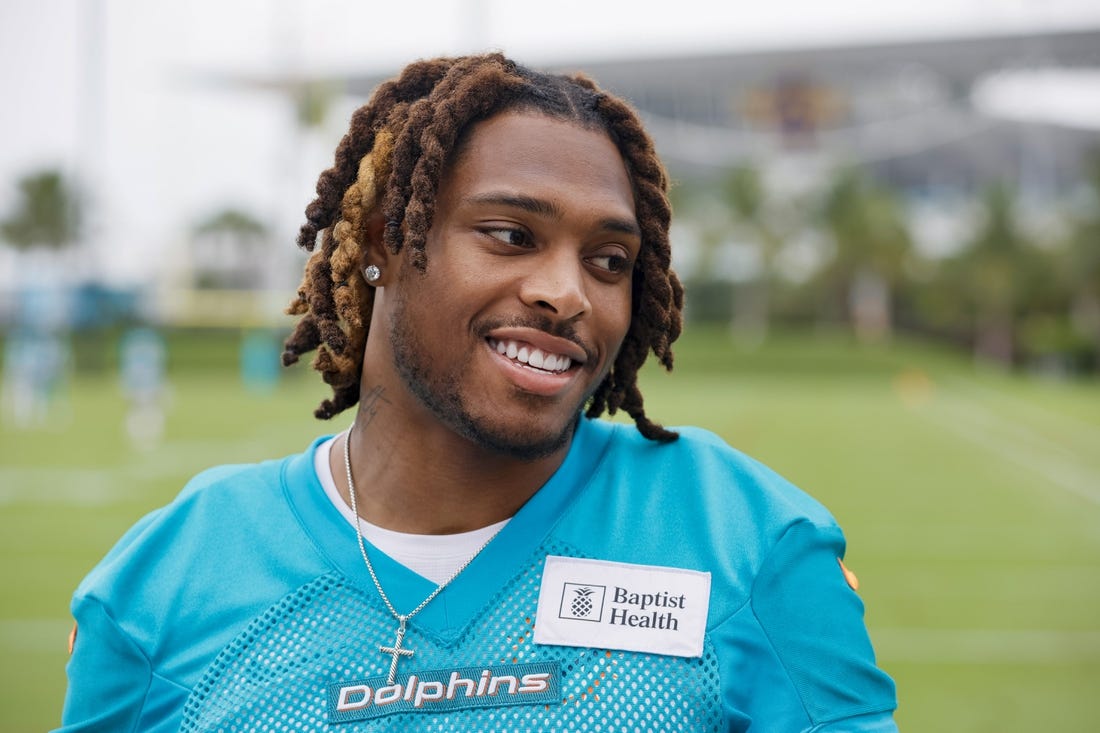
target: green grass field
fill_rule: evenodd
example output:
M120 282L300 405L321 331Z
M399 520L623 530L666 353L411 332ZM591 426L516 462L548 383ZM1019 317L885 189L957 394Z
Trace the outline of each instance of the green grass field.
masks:
M880 662L898 682L902 730L925 732L1100 731L1100 384L1064 383L975 371L967 359L915 344L895 344L889 348L856 348L837 336L784 336L755 351L739 350L719 331L695 330L682 340L675 374L646 373L647 411L666 424L694 423L713 429L735 446L767 462L828 505L847 531L849 566L857 572ZM58 723L64 690L69 596L80 579L134 519L171 498L191 474L212 464L254 460L300 450L319 431L343 428L316 424L310 411L326 390L301 368L270 394L249 394L237 379L233 341L194 336L172 343L172 405L163 442L145 451L130 446L122 427L125 404L113 375L80 377L72 387L68 413L47 429L23 432L0 428L0 733L43 730Z

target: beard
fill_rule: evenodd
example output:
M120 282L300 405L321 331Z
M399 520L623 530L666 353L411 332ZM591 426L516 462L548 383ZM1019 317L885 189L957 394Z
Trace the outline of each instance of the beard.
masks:
M586 395L574 412L574 416L557 431L518 430L493 419L491 414L475 413L463 391L462 383L463 365L432 357L406 316L407 308L403 299L396 304L391 316L390 337L396 368L407 387L423 406L454 431L485 450L522 461L532 461L549 456L568 444L580 416L580 409L590 395ZM532 409L537 409L540 398L533 395L515 394L516 401L530 400ZM488 333L491 327L483 327L484 332Z

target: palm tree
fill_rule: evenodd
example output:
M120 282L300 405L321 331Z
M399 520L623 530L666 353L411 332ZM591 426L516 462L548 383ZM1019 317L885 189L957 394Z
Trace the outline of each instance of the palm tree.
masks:
M30 301L38 302L39 298L29 294L47 291L54 293L66 292L71 287L74 273L79 273L79 268L72 266L71 248L81 238L82 208L76 189L58 169L44 169L23 176L16 184L18 196L14 206L0 222L0 238L15 249L19 288L29 300L24 299L16 317L38 319L48 312L52 328L65 319L61 315L65 310L62 297L46 299L54 304L48 309L27 305Z
M971 315L975 354L1009 366L1013 363L1017 350L1017 322L1025 305L1030 277L1036 273L1033 247L1017 221L1015 196L1006 185L997 182L984 193L984 220L964 251L954 261L964 298Z
M1094 365L1100 366L1100 150L1091 155L1088 168L1089 205L1086 211L1076 219L1070 239L1067 255L1067 277L1072 303L1071 325L1080 338L1089 345L1091 352L1090 358Z
M62 173L55 169L47 169L24 176L17 184L19 199L13 211L0 222L0 236L18 250L44 248L56 251L64 249L76 242L79 237L82 211L78 194Z
M61 256L79 239L81 219L78 194L62 173L54 168L27 174L17 182L18 199L14 208L0 223L0 237L17 249L22 260L17 267L22 291L14 332L6 338L3 381L5 417L11 416L17 426L28 427L45 423L52 403L64 405L64 386L70 361L69 341L62 334L69 326L70 313L64 291Z
M821 212L824 227L831 236L835 247L832 257L819 274L820 285L825 292L824 312L842 313L862 340L875 340L887 337L892 332L895 292L903 280L905 264L912 251L912 243L901 206L893 193L872 183L857 169L846 169L840 173L826 192Z
M756 245L760 263L759 271L754 281L736 289L733 324L735 331L760 340L767 335L771 314L771 296L776 277L776 261L785 242L785 234L769 207L768 195L757 169L749 166L740 166L731 170L725 181L724 189L725 199L734 220L745 229L749 239Z

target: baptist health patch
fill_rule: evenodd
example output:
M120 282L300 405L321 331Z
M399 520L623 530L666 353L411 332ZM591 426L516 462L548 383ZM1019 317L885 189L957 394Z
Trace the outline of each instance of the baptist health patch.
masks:
M556 702L560 700L560 664L555 662L480 667L469 667L419 671L411 674L401 682L389 684L386 676L334 683L328 686L328 724L335 724L372 719L396 713L423 712L444 712L462 709Z
M710 592L711 573L684 569L552 556L545 561L533 638L537 644L615 649L685 657L698 657L702 655Z

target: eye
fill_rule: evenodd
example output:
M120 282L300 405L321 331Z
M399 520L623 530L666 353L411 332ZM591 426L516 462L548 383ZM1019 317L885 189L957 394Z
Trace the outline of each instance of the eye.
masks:
M600 269L615 274L620 274L629 270L632 264L631 260L620 250L616 249L613 251L607 251L596 254L587 258L587 262Z
M530 247L534 245L529 234L521 228L503 227L482 230L485 234L506 244L521 247Z

